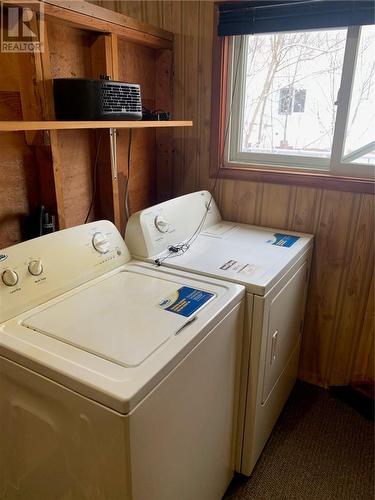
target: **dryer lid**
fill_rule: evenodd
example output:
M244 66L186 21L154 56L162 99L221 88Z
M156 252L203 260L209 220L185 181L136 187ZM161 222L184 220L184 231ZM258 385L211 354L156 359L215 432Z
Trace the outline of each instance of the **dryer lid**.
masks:
M37 332L54 338L123 366L131 367L139 365L171 337L193 319L195 315L186 317L164 309L159 304L165 299L176 293L180 287L178 283L129 272L121 272L102 281L71 295L39 312L24 319L22 325Z

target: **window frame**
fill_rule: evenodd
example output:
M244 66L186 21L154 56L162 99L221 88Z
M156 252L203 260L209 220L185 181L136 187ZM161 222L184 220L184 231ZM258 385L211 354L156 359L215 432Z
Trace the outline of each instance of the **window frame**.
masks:
M227 125L227 113L231 97L230 81L231 77L230 38L214 36L213 51L212 96L211 155L210 176L228 179L238 179L259 182L268 182L356 192L374 193L375 187L373 167L359 164L354 167L341 161L349 112L346 108L350 102L351 92L354 79L354 71L359 41L360 26L349 27L346 43L340 93L340 98L338 104L331 159L322 159L318 167L308 168L301 161L301 157L297 156L286 165L284 155L280 166L267 162L267 154L263 163L256 162L228 161L230 144L229 137L230 129ZM353 176L353 168L360 172L361 177ZM233 108L232 117L237 112ZM255 153L260 160L260 153Z

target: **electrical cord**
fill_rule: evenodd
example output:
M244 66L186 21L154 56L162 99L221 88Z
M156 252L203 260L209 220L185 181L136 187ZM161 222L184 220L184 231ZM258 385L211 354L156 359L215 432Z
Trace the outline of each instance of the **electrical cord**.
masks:
M128 169L128 173L125 185L125 209L126 217L127 221L128 221L130 217L129 202L129 189L131 170L131 157L132 135L132 129L130 128L129 130L128 147L127 163Z
M166 111L162 109L149 109L144 106L142 106L142 120L156 120L167 121L171 119L171 113Z
M94 203L96 195L97 187L97 172L99 156L101 144L102 139L103 131L101 131L98 139L94 163L92 174L92 195L88 212L87 213L84 223L86 224L88 222Z
M239 63L242 56L244 38L241 35L240 44L236 65L234 80L228 117L224 134L224 139L218 167L216 171L214 182L211 192L209 201L206 205L206 210L193 234L185 241L168 247L168 254L163 257L157 259L153 262L158 266L161 266L164 261L168 259L180 256L187 252L198 237L204 226L216 189L219 177L219 173L220 169L223 165L226 145L228 137L229 129L233 108L233 102L237 88L237 80L239 68Z

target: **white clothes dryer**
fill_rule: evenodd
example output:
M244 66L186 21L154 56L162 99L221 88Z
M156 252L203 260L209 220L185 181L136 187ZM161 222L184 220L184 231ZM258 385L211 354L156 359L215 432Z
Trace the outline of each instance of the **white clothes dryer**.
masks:
M237 358L242 340L243 286L172 270L167 274L132 260L121 236L113 224L105 220L61 231L4 249L0 253L0 498L5 500L25 498L29 500L106 499L117 500L219 500L230 482L234 469L233 435L235 428Z
M236 464L237 471L249 476L296 381L313 242L313 235L236 223L222 220L219 210L209 192L201 191L167 201L134 214L127 224L125 240L132 255L136 258L171 268L192 272L202 276L209 276L244 285L247 291L242 354L240 406L238 426Z

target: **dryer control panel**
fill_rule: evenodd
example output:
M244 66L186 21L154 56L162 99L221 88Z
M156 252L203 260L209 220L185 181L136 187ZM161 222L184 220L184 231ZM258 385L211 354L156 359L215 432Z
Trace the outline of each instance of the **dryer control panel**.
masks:
M102 275L124 264L130 260L130 255L122 237L115 226L110 221L99 221L71 228L40 237L0 250L0 323L65 292Z
M221 221L220 213L214 199L208 191L199 191L164 202L136 213L131 216L127 224L125 240L130 252L134 257L147 258L155 256L167 250L168 246L181 243L191 237L202 223L200 230L213 226Z

